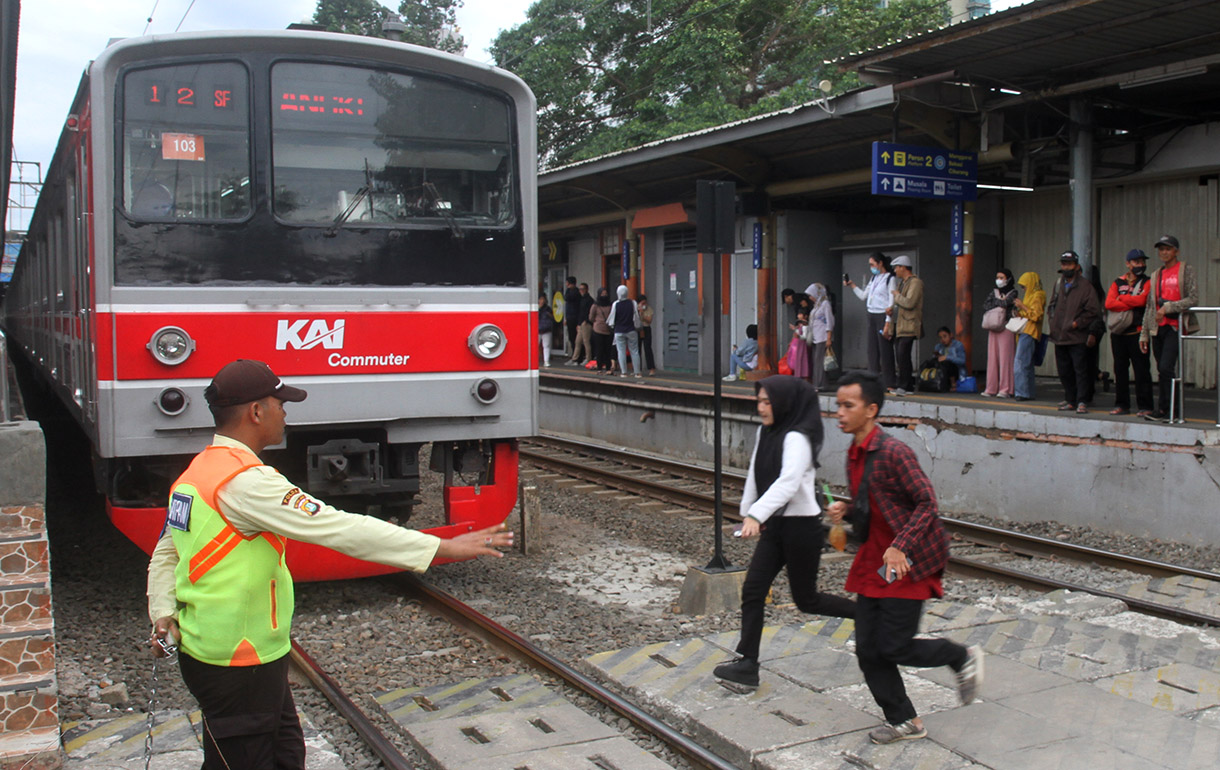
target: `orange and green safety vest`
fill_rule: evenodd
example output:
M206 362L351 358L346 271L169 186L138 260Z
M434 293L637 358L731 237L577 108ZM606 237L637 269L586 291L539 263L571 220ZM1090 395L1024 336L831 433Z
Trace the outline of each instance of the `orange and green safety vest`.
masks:
M290 651L290 628L294 602L293 582L284 560L285 539L267 531L247 538L234 528L220 512L216 496L219 489L240 472L262 464L254 454L232 447L210 446L196 456L171 489L167 523L179 560L175 570L177 600L182 607L178 621L182 636L181 649L196 660L218 666L251 666L276 660Z

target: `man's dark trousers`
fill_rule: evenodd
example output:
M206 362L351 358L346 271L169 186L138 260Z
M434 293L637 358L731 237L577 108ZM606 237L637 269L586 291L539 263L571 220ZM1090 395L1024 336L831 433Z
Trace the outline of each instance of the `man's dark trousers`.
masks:
M305 770L305 749L302 731L287 678L289 656L258 666L218 666L202 663L181 652L179 658L180 670L186 686L199 703L204 719L204 762L202 770Z
M1124 335L1111 335L1111 345L1113 357L1116 386L1116 408L1131 409L1129 369L1134 371L1135 392L1137 408L1142 411L1152 411L1153 407L1152 388L1149 355L1141 352L1139 344L1139 334L1128 334Z
M1157 328L1157 333L1152 339L1152 351L1157 363L1159 399L1158 404L1158 411L1168 414L1171 400L1171 382L1177 375L1177 367L1179 355L1179 334L1177 329L1169 325L1164 325ZM1182 392L1178 392L1176 402L1175 417L1181 417L1183 404Z
M873 697L882 709L887 722L896 726L918 715L906 692L898 665L929 668L949 665L956 671L965 664L969 653L965 647L945 639L916 639L923 605L920 600L893 598L872 598L859 595L856 604L855 630L858 664Z
M1094 394L1094 382L1088 362L1088 349L1085 343L1067 345L1056 343L1055 348L1056 362L1062 387L1065 393L1064 401L1073 405L1092 403Z

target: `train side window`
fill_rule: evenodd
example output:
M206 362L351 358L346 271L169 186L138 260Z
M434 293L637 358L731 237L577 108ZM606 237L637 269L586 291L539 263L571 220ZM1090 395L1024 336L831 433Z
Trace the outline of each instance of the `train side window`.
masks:
M190 64L134 69L123 74L119 131L122 143L119 186L122 210L133 219L146 221L239 220L248 217L252 211L248 74L243 65L233 62L201 62Z

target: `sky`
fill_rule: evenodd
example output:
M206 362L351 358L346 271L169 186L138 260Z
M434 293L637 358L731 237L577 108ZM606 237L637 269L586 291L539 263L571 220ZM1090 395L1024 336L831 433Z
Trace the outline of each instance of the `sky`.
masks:
M44 175L84 68L114 38L173 32L180 25L181 31L224 29L282 29L293 22L311 19L317 0L22 0L21 9L13 144L15 160L41 162ZM467 0L458 13L458 24L468 46L467 56L482 63L491 61L485 49L499 32L525 22L527 10L534 0ZM1027 0L992 0L992 10L1002 10ZM10 225L23 230L26 223L10 208ZM396 8L396 0L382 4Z

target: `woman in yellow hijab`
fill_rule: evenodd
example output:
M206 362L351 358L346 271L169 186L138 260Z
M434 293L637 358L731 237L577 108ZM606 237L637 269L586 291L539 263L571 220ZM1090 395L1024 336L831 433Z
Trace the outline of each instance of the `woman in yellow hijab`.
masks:
M1034 398L1034 361L1035 349L1041 337L1046 304L1046 296L1037 273L1030 271L1022 274L1016 283L1024 289L1024 297L1015 300L1013 314L1026 319L1027 322L1018 335L1014 363L1015 398L1019 401L1026 401Z

